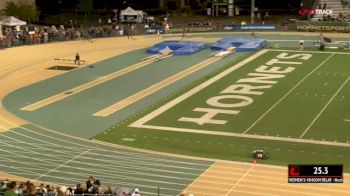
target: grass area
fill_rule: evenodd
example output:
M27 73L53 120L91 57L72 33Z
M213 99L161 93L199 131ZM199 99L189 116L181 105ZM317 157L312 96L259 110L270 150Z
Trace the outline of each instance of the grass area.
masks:
M346 54L316 53L310 51L311 57L305 61L297 58L283 59L290 62L302 62L298 64L288 64L279 65L284 68L293 67L293 71L278 79L261 95L249 95L254 101L248 106L239 108L240 114L234 115L220 114L214 118L227 121L224 125L212 124L199 125L195 123L183 122L178 121L182 116L198 118L204 113L192 112L195 107L214 107L208 104L208 99L219 95L225 89L239 80L246 77L256 69L282 53L282 51L269 51L241 68L231 73L204 89L164 112L145 124L152 125L199 130L217 131L231 133L243 133L246 129L248 134L267 135L278 137L289 137L332 141L336 140L345 143L350 140L350 122L344 121L347 116L350 120L350 113L345 109L349 107L349 85L347 81L350 76L346 62L350 61L350 55ZM253 149L262 149L271 153L271 159L263 162L268 164L285 165L295 163L313 163L344 164L345 171L350 172L350 160L347 156L350 152L350 148L315 144L295 143L283 141L253 139L179 132L172 132L163 130L136 128L128 127L131 123L148 113L153 111L161 105L209 79L240 61L248 56L236 60L181 90L145 110L96 136L95 139L134 147L166 152L204 157L248 162L252 161L250 154ZM222 104L230 104L229 100L222 100ZM288 55L297 54L296 50ZM132 142L128 138L134 139Z

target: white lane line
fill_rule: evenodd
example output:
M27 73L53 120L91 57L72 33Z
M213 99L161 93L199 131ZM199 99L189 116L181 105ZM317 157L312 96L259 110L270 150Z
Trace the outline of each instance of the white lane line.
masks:
M244 134L245 134L249 131L259 122L271 111L280 103L293 91L312 74L325 63L332 57L335 55L333 54L332 54L328 57L314 69L309 73L301 80L295 85L282 97L273 105L262 115L246 129L243 133Z
M249 174L254 168L254 165L252 165L250 169L234 184L234 186L224 195L227 196L244 180L244 178L246 178Z
M70 162L85 165L85 168L80 167L82 166L76 167L74 167L66 165L65 167L74 169L78 169L83 170L88 172L95 171L99 173L103 173L108 174L112 172L110 170L112 167L113 171L119 170L121 169L115 169L117 168L121 168L126 170L125 171L130 171L131 169L158 172L168 173L167 175L171 174L175 174L178 175L178 174L190 176L197 176L198 174L189 173L174 171L169 170L165 169L154 169L146 167L135 166L131 165L130 167L130 161L129 164L125 163L126 167L125 168L122 164L116 165L118 166L110 165L100 164L83 162L71 160L73 161ZM52 158L50 159L43 159L30 157L20 154L18 154L0 149L0 151L4 151L11 154L16 155L13 157L22 157L35 160L37 161L46 162L52 164ZM102 161L110 163L112 161L104 160L97 160L101 162L103 162ZM94 169L99 166L103 168L104 169ZM93 167L90 170L86 165ZM61 164L56 164L57 167ZM23 160L18 161L22 163ZM120 170L122 171L124 171L124 170Z
M327 195L319 193L307 193L302 191L298 191L285 189L271 188L260 186L244 185L239 185L242 187L246 187L250 189L262 189L264 190L260 190L258 191L269 190L274 191L274 192L278 191L290 193L289 195L306 195L323 196L327 196ZM286 195L288 194L284 194L282 195Z
M131 162L135 165L140 165L144 166L146 165L162 167L168 167L166 168L172 167L177 169L190 170L196 170L201 171L201 169L199 169L191 167L185 167L170 165L167 163L161 164L152 162L154 163L149 163L135 159L125 158L122 156L107 155L103 155L95 153L89 153L89 155L87 156L81 157L81 159L88 159L89 161L72 161L74 162L82 164L89 164L85 162L89 162L90 160L96 161L109 163L112 162L121 164L130 165L130 161ZM6 146L18 148L22 151L28 151L28 154L33 153L37 153L30 148L29 149L9 144ZM99 159L87 157L91 155L95 155L99 157L103 156L107 158ZM44 154L45 155L51 158L52 153L48 153L48 155ZM148 159L151 161L155 161L157 159ZM66 159L61 159L62 161L66 161ZM77 154L72 154L73 157ZM109 159L111 158L117 158L115 159ZM114 167L111 164L110 167ZM47 150L51 150L49 149L44 149ZM143 161L143 158L139 158L142 159ZM13 152L15 151L10 151ZM136 167L138 166L133 166Z
M45 176L50 173L63 166L69 163L75 159L78 158L83 155L87 153L93 149L89 149L87 150L76 156L75 156L69 160L62 164L61 164L58 166L43 174L36 178L34 179L37 180L41 178L41 177Z
M141 193L143 193L142 188L146 188L155 190L159 187L140 184L132 183L120 181L116 181L105 179L103 179L103 183L106 185L110 185L115 186L116 184L120 185L137 187L141 189ZM71 178L66 177L50 176L48 177L51 178L58 179L62 181L56 182L44 181L47 182L49 184L55 184L59 183L60 184L64 184L68 185L75 186L78 181L79 183L82 179L82 178L86 177L86 176L85 172L83 175L78 178L74 178L70 177ZM28 174L27 171L22 172L24 173L16 172L6 172L18 176L24 176L29 175L36 176L32 174ZM180 192L181 190L170 188L165 187L161 187L162 190L168 190L173 191ZM67 181L73 182L71 184L66 182Z
M119 151L114 150L102 149L104 148L95 149L102 152L112 153L112 154L116 153L124 155L135 157L139 157L145 159L151 159L153 158L149 158L151 154L155 160L165 160L169 162L178 163L187 163L183 161L175 161L166 159L166 157L173 156L172 154L166 153L162 154L151 151L144 152L147 150L138 150L133 148L125 147L117 145L113 145L113 149L118 148ZM26 131L55 140L61 142L74 145L75 146L80 146L85 148L86 149L92 148L91 145L85 145L72 142L43 134L36 132L24 127L16 125L16 124L0 117L0 119L2 119L10 124L13 124ZM17 131L13 131L10 133L15 133L24 137L30 138L30 139L42 142L59 147L61 146L55 143L47 142L41 139L40 140L20 133L15 132ZM87 142L89 142L84 139L72 137L64 134L57 133L57 132L46 129L43 129L46 131L67 137L81 141ZM178 156L173 158L188 159L194 159L194 157L181 156L177 155L176 156ZM101 142L95 142L92 144L96 145L97 144L102 146L100 147L111 147L111 145L101 144ZM214 160L204 159L202 160L197 158L196 162L197 161L212 161ZM197 163L186 162L190 164L196 165ZM154 158L157 157L161 157L159 156L164 156L164 158ZM199 165L203 165L204 164L199 164ZM23 143L22 141L19 142Z
M300 136L299 138L302 138L309 130L321 115L325 110L328 106L338 94L340 92L350 79L350 75L338 89L331 98L322 109L313 120Z

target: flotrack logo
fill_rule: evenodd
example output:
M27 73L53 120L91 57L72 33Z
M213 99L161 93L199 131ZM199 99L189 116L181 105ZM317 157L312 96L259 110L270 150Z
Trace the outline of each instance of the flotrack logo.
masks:
M328 15L333 14L333 10L325 9L320 9L310 10L306 9L302 9L297 12L301 15L306 15L310 14L311 15L315 15L319 14L324 15L322 14Z

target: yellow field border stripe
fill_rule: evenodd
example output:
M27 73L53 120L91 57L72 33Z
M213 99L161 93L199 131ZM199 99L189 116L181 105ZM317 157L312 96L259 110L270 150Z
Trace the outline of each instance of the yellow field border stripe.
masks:
M215 57L211 57L191 67L172 76L143 90L116 103L111 106L104 109L94 114L93 115L93 116L106 117L122 109L151 94L177 81L213 63L221 59L222 58Z
M19 110L28 111L33 111L53 103L60 100L78 93L98 85L105 82L121 76L130 72L136 70L149 64L155 61L155 59L150 59L143 61L120 70L97 79L92 81L73 88L66 91L47 98L39 101L30 105L24 107Z

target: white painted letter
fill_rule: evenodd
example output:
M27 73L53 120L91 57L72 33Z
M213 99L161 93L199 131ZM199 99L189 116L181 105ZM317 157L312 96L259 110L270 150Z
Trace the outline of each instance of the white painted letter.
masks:
M255 70L256 72L267 73L283 74L291 72L296 68L292 67L287 67L287 68L283 70L279 70L282 68L280 67L271 67L271 68L267 66L263 65L261 66Z
M245 84L235 84L233 85L232 85L222 91L221 94L247 94L262 95L263 93L264 92L254 91L252 90L257 89L267 89L272 87L272 85L256 86L249 85Z
M285 61L281 61L278 59L274 59L276 58L272 59L266 63L267 65L280 64L296 64L294 65L299 64L303 64L300 62L295 62Z
M192 111L201 112L207 112L203 116L199 118L195 118L183 117L178 120L178 121L189 122L197 123L198 125L209 124L226 124L227 121L225 120L220 120L212 119L218 114L238 114L239 112L240 111L232 110L226 110L207 108L196 108Z
M282 59L290 59L299 57L301 58L297 58L303 60L307 60L313 56L310 54L295 54L290 56L286 56L289 54L287 53L282 53L278 55L277 58Z
M247 78L238 80L238 83L259 83L274 84L278 82L276 81L272 81L268 79L274 79L281 78L285 77L285 75L273 74L253 73L249 73L248 76L256 76L258 77L251 78Z
M251 104L252 102L253 104L253 99L249 97L245 96L237 95L223 95L219 96L213 97L207 100L207 104L208 104L215 107L228 108L239 107L243 107ZM219 101L223 99L236 99L241 100L237 103L223 103Z

